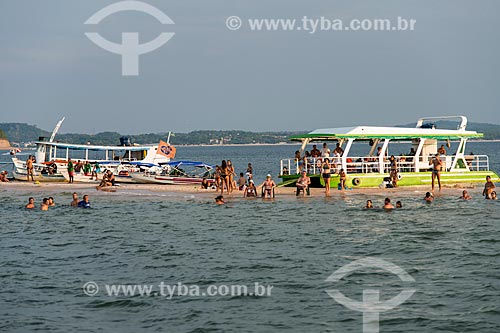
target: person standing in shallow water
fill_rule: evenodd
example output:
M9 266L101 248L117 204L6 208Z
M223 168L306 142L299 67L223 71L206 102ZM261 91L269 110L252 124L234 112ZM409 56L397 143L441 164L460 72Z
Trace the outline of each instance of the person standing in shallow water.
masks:
M229 194L230 189L229 178L229 172L226 160L222 160L220 168L221 188L220 186L221 194L222 196L224 189L225 186L226 188L226 190Z
M69 177L69 183L73 183L74 179L74 174L75 168L74 170L74 165L71 159L68 160L67 169Z
M31 180L34 181L34 172L33 159L31 155L30 155L26 161L27 179L27 181L29 181L31 175Z
M229 181L229 191L227 192L231 193L236 187L236 183L234 180L234 176L236 175L234 167L230 159L229 161L228 159L227 164L228 173Z
M441 191L441 182L440 177L443 164L442 160L440 159L439 154L436 154L434 158L432 158L429 164L433 166L432 171L432 193L434 190L436 177L438 181L439 191Z
M322 176L325 183L325 195L328 196L330 195L330 183L331 171L331 167L330 163L329 158L325 158L322 164L321 171Z
M494 183L491 181L491 177L487 175L486 180L486 181L482 195L485 196L485 199L491 199L491 193L494 191L495 187Z

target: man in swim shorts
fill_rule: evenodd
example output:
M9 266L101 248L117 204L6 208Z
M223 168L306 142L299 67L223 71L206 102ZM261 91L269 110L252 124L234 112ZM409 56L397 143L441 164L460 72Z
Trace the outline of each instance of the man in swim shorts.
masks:
M432 171L432 193L434 190L435 180L437 177L439 187L439 191L441 191L441 183L440 179L441 171L443 164L442 160L440 159L439 154L436 154L431 160L429 164L433 166Z
M27 160L26 163L27 176L27 180L28 182L31 175L31 180L34 181L34 172L33 159L31 155L30 155Z

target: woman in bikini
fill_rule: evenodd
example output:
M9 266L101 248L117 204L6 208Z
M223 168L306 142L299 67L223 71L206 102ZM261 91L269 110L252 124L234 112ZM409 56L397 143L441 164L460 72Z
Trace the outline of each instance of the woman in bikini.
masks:
M271 175L269 173L266 177L266 179L262 184L262 197L265 198L272 198L274 197L273 192L274 187L276 187L276 183L271 179Z
M221 191L221 195L223 194L224 186L226 186L226 189L229 194L230 189L229 178L229 170L227 164L225 160L222 160L222 162L220 168L221 185L220 189Z
M340 186L341 190L344 190L346 187L346 183L347 177L345 172L344 169L340 169L339 174Z
M321 169L322 176L325 182L325 186L326 190L325 192L326 196L329 196L330 194L330 185L331 169L331 165L329 159L330 158L325 158L322 164Z
M220 190L219 189L221 185L221 180L220 173L221 175L220 166L218 165L216 165L215 169L214 178L215 182L216 190Z
M236 184L234 180L235 172L234 166L232 164L231 160L228 160L227 162L229 185L229 191L227 192L231 193L236 187Z
M248 186L244 188L244 197L256 197L257 195L257 191L253 180L250 180Z

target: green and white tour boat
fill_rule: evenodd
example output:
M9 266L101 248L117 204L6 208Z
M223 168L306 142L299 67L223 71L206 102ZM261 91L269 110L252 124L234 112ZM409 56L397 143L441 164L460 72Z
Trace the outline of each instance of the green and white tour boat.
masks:
M336 128L318 129L306 134L291 137L291 141L298 141L302 143L299 153L303 156L309 143L320 143L318 148L322 148L321 144L334 142L339 144L343 151L341 155L332 155L335 147L330 146L329 160L334 166L330 180L332 187L337 187L339 183L338 171L343 168L347 175L346 186L354 188L385 187L390 187L390 175L391 169L389 156L394 155L397 161L397 168L398 186L430 185L432 169L430 162L438 151L438 143L447 146L449 151L453 141L453 153L441 154L440 158L443 162L441 177L441 183L449 185L465 183L470 184L484 182L488 174L495 181L499 181L498 175L489 168L489 160L487 155L480 155L466 154L465 147L468 139L481 138L484 134L466 130L467 120L466 116L449 116L445 117L429 117L419 119L415 128L362 126ZM311 186L322 187L326 184L321 176L321 162L327 157L324 153L322 157L306 157L280 160L280 176L285 186L293 186L304 169L311 178ZM440 120L448 120L457 119L460 123L456 129L438 129L433 122ZM400 153L403 146L408 144L409 153ZM358 151L359 156L351 155L352 151Z

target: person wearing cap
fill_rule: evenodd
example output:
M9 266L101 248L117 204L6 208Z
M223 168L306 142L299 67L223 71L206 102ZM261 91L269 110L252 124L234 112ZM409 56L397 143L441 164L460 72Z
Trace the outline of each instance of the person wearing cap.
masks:
M249 185L245 187L244 192L244 197L256 197L257 195L257 190L255 186L254 181L251 179L250 179L248 184Z
M307 195L310 195L309 186L311 182L310 178L307 175L307 173L304 169L301 173L301 177L297 180L296 185L296 196L300 196L299 195L302 190L303 195L304 197L307 192Z
M267 174L266 179L261 185L262 191L262 197L265 198L273 198L274 196L274 189L276 186L276 184L272 179L270 174Z

